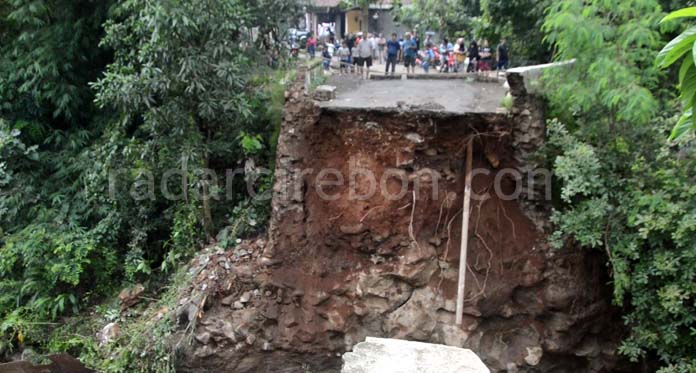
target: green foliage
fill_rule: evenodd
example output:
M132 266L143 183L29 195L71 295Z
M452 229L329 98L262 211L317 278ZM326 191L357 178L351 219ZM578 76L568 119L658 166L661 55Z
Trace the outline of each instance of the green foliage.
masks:
M244 131L239 134L238 138L243 150L246 155L251 155L259 153L263 148L262 138L260 134L254 135L250 135Z
M202 227L200 225L199 215L197 209L190 204L185 204L175 213L174 220L174 225L170 236L170 240L165 245L167 253L161 264L161 269L165 272L169 272L175 268L177 264L181 263L192 252L191 248L195 247L200 243Z
M555 46L557 60L577 59L572 68L561 68L544 77L553 114L562 120L549 121L549 154L553 160L556 175L562 186L559 203L553 215L556 231L552 237L554 246L572 245L600 249L607 254L612 276L615 303L624 307L624 320L630 331L619 351L635 362L655 354L665 363L664 372L689 371L696 353L696 318L692 312L696 301L696 289L693 285L696 277L696 212L695 183L696 157L687 147L676 153L666 142L664 134L677 123L674 101L659 84L660 74L652 59L662 44L657 29L662 12L657 1L645 0L618 2L568 0L550 5L544 27L549 41Z
M95 349L90 334L45 342L49 327L130 282L148 283L162 272L171 273L205 241L205 232L229 225L228 216L253 217L257 228L240 230L239 236L261 230L268 212L268 200L253 200L246 193L246 179L232 184L234 197L219 204L225 180L208 181L199 170L207 167L220 175L245 163L272 164L275 138L282 114L284 74L271 69L282 64L279 42L284 28L293 23L301 8L297 1L122 1L118 2L30 1L11 0L0 3L0 356L21 344L93 355ZM127 371L141 371L132 348ZM271 179L267 175L251 182L265 190ZM171 198L164 196L159 187L164 181ZM234 213L238 203L249 213ZM205 194L217 198L203 202ZM178 177L164 178L173 170Z
M408 6L400 7L396 18L402 23L412 29L415 28L422 32L429 31L439 32L442 36L453 38L456 36L465 36L467 35L473 21L472 17L477 16L480 12L478 1L463 0L451 1L425 0L415 0Z
M671 132L670 139L674 140L696 131L696 121L693 115L694 104L696 101L696 66L694 63L694 55L696 55L696 25L688 28L672 40L657 54L656 63L658 67L666 69L684 56L683 61L679 70L679 84L680 96L684 109L684 113ZM662 19L661 23L684 17L696 17L696 7L690 7L675 11L669 14Z
M508 111L512 109L514 103L514 99L513 98L511 95L506 95L501 101L501 107L502 107L508 110Z
M186 266L174 271L168 280L162 292L157 296L157 300L152 303L137 316L130 318L123 316L115 320L121 327L121 331L114 341L100 348L95 357L90 348L80 350L81 358L91 367L100 372L150 372L165 373L176 372L177 350L190 342L191 335L186 332L176 338L172 337L175 330L174 320L169 312L175 310L178 305L182 289L188 286L192 280ZM101 325L108 320L108 309L101 317ZM53 340L63 340L65 336L55 335Z
M665 362L676 362L685 357L693 356L695 318L692 311L696 296L693 280L696 276L696 254L693 249L696 238L696 190L694 186L696 159L691 153L686 159L676 160L665 144L656 154L643 154L639 148L633 151L638 160L628 169L613 170L602 167L594 169L604 161L596 156L589 157L594 165L591 169L584 168L585 160L578 159L575 171L558 174L563 183L563 192L576 199L561 211L556 211L553 218L557 231L554 236L557 246L564 244L563 238L571 237L580 246L604 249L608 254L613 271L615 302L627 306L626 322L631 328L631 333L624 343L620 351L633 359L644 357L648 351L656 351ZM598 181L607 183L618 177L617 171L623 173L624 182L622 188L610 190L597 186L587 189L577 187L578 183L589 185ZM569 141L558 141L565 157L574 153L579 142L576 137ZM551 122L551 136L558 136L558 122Z
M692 155L682 160L675 160L673 155L666 151L660 153L652 165L641 158L634 166L634 173L645 176L631 182L630 209L626 212L627 224L632 233L623 239L626 243L615 260L626 262L621 264L627 266L625 274L631 279L617 290L621 294L630 292L632 311L625 317L628 323L635 326L631 335L624 345L625 352L630 352L629 356L636 357L648 350L657 351L660 357L667 362L677 362L684 358L694 356L696 317L692 312L696 299L696 290L694 286L696 255L693 248L696 241L696 191L694 170L696 166L696 158Z
M20 139L21 131L15 128L10 128L7 122L0 119L0 187L3 189L0 193L0 218L5 223L11 223L17 218L23 208L26 204L25 198L31 189L27 190L21 173L24 169L32 167L38 159L37 146L28 146Z
M152 154L157 164L149 170L166 170L166 165L181 163L182 157L189 169L214 167L220 169L233 168L236 161L245 156L262 151L262 133L268 132L268 125L259 128L255 109L267 100L266 92L257 90L254 84L255 76L263 66L256 66L269 50L263 48L269 39L257 38L253 48L245 43L255 40L246 25L265 24L268 29L277 29L267 14L249 11L250 2L188 1L178 3L127 1L118 10L130 16L118 22L110 21L106 24L107 31L103 43L115 49L115 61L108 68L105 76L94 85L97 92L97 103L102 107L115 107L124 116L124 126L137 126L136 133L145 138L157 138L157 142L143 141L140 152ZM214 231L212 219L226 212L224 207L198 201L200 224L209 235ZM203 200L210 198L217 187L208 181L199 181L197 175L190 175L188 188L182 193L192 196L200 193ZM288 10L288 5L281 2L270 8ZM229 143L236 138L241 139L241 150Z
M545 10L554 1L546 0L481 0L482 17L474 25L474 37L488 39L494 46L503 37L507 39L513 64L519 66L546 63L550 58L550 54L548 44L544 42L544 35L541 27L544 20Z
M103 210L93 208L97 199L88 181L95 169L84 162L89 150L75 150L80 146L78 141L60 150L44 149L42 153L36 145L25 145L21 131L0 120L0 172L3 190L0 194L0 219L3 237L0 241L0 309L5 331L14 330L9 336L27 335L27 340L31 342L31 336L26 331L28 322L50 320L67 311L76 312L81 304L80 298L91 293L103 291L111 281L110 277L116 269L116 252L113 248L112 233L104 228L118 229L119 221ZM62 142L62 135L57 133L46 142Z
M192 274L187 273L187 267L182 267L168 277L158 293L147 295L157 299L147 306L141 303L133 312L121 313L116 300L106 302L98 306L88 315L67 318L63 324L52 329L46 342L46 349L55 352L65 352L77 357L87 366L99 372L153 372L164 373L176 371L177 349L185 347L191 334L186 333L174 336L175 327L171 318L171 311L176 309L183 289L189 286ZM116 323L121 331L107 344L99 346L93 336L100 331L108 323ZM156 276L151 280L159 285L162 279Z
M220 231L217 237L220 246L224 248L232 247L242 239L258 231L260 227L260 222L266 221L270 216L270 209L267 202L270 185L270 177L262 186L259 196L247 200L235 206L231 216L228 220L229 224Z
M671 364L658 370L657 373L693 373L696 369L696 361L692 358L688 358L690 359L685 359L679 362L680 363Z
M572 202L573 198L577 196L587 196L603 192L603 186L599 176L601 172L600 162L593 147L579 141L568 133L564 126L555 120L549 122L550 145L564 148L563 155L557 156L554 163L554 170L556 175L564 181L564 186L561 195L564 202Z
M462 37L468 40L477 40L488 39L493 49L503 37L507 39L514 65L525 65L548 62L549 56L549 46L543 42L543 34L541 30L541 24L544 19L544 11L551 1L519 0L463 0L451 1L429 0L416 0L407 6L397 6L397 20L410 28L416 28L420 31L433 31L452 40Z
M326 82L328 78L324 73L322 68L320 64L316 63L312 66L310 66L310 77L311 83L309 87L309 92L312 93L315 91L318 86L322 85Z
M108 57L104 50L95 47L101 37L101 24L106 18L113 1L79 2L68 0L37 0L33 1L10 0L3 2L6 12L0 12L4 19L0 21L6 28L6 41L0 44L0 114L13 118L57 118L58 122L74 119L85 119L84 111L91 106L92 95L87 84L95 78Z
M614 127L619 125L634 126L647 123L655 112L658 104L652 93L657 89L658 71L652 62L652 52L659 46L660 40L656 25L662 13L656 0L635 0L610 3L601 0L585 2L573 0L556 1L549 6L547 16L543 28L547 35L546 40L555 47L555 60L577 60L572 68L552 70L547 79L551 81L550 95L553 100L571 106L563 112L570 114L562 119L566 122L572 122L572 115L593 116L584 125L594 126L587 131L595 131L594 125ZM621 132L624 128L615 128Z
M102 171L93 159L94 149L90 145L99 138L99 132L103 127L101 118L93 113L91 101L93 96L86 82L96 77L110 53L96 47L101 36L101 24L106 18L111 1L84 3L65 1L13 1L2 2L0 8L0 159L0 320L5 352L17 342L32 344L41 338L39 326L67 312L76 312L91 295L102 292L113 285L111 275L117 272L115 242L121 223L120 218L109 209L99 188Z

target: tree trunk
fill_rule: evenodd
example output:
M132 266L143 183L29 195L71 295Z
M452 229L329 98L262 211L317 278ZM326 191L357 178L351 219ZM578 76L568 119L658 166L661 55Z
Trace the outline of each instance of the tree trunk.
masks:
M206 174L204 179L201 180L202 196L202 211L203 215L202 218L202 222L203 228L205 232L207 240L210 241L213 237L213 222L211 209L210 202L211 197L210 192L210 183L207 177L208 175ZM207 146L204 155L204 166L206 170L209 166L209 156ZM210 137L208 132L208 142Z
M209 188L208 181L204 180L202 183L203 203L203 226L206 236L207 240L211 240L213 238L212 227L212 215L211 211L210 202Z

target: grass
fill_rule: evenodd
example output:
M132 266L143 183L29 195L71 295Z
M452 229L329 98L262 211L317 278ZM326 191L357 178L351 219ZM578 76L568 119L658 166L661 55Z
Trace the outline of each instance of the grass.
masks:
M160 296L146 305L145 301L135 308L119 313L117 299L112 299L96 307L92 315L79 315L66 321L62 326L54 330L49 340L48 348L52 353L65 352L77 357L87 366L100 372L145 372L168 373L176 371L176 353L167 342L176 328L171 314L176 308L181 291L190 284L191 279L187 271L189 266L183 265L168 280L161 290ZM110 322L117 322L120 327L120 331L114 341L99 347L94 337L99 330Z
M512 109L513 103L513 97L509 94L505 96L502 98L500 106L510 111Z
M325 84L328 79L327 75L324 73L323 68L321 64L317 65L309 70L311 80L310 82L309 91L310 95L315 91L318 86Z

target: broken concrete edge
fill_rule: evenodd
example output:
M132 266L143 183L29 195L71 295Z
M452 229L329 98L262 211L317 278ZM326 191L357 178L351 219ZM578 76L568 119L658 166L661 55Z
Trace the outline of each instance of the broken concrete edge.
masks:
M471 350L453 346L398 339L368 337L364 341L355 345L352 352L348 352L343 355L343 363L342 373L372 372L429 373L449 371L479 373L489 373L490 371L477 354Z
M336 98L336 87L329 85L320 85L315 88L313 96L314 100L319 101L329 101Z
M512 68L507 71L507 83L513 100L511 110L514 125L512 131L514 157L518 163L518 169L523 175L522 181L523 186L520 198L524 211L527 216L541 232L549 232L551 228L550 223L550 216L551 208L547 194L546 183L535 180L535 172L540 169L548 169L549 165L543 154L539 153L539 149L543 149L546 138L545 116L546 102L541 81L545 70L561 68L570 68L576 61L572 60L553 63ZM533 181L533 187L529 188L529 183Z
M504 75L494 77L478 74L465 73L463 74L458 73L444 74L405 74L401 73L392 75L388 75L381 73L374 73L370 75L370 80L401 80L405 75L407 79L420 80L469 80L478 82L493 83L501 83L505 81Z
M541 79L544 71L557 68L570 68L575 64L576 59L544 64L525 66L513 68L507 70L507 79L512 91L514 88L520 89L524 88L524 94L529 94L542 95L542 90ZM522 85L513 83L521 82ZM512 95L517 95L513 90Z
M365 114L370 113L391 114L426 115L435 119L456 117L469 118L506 118L511 115L506 109L502 108L494 112L483 111L479 112L474 111L464 113L457 111L452 111L435 109L423 108L416 106L395 106L373 107L368 108L348 106L328 106L320 105L321 113L350 113Z

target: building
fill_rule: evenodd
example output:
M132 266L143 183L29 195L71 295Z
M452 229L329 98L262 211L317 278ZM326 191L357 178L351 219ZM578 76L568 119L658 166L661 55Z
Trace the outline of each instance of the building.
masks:
M321 36L328 34L328 29L340 38L349 33L356 33L363 30L362 9L357 6L346 9L341 8L341 0L309 0L305 15L305 20L308 31L313 31L316 35ZM369 17L368 32L379 34L379 33L388 34L395 32L401 34L407 31L402 25L395 21L394 6L394 0L383 0L370 3L369 9ZM402 0L401 4L407 6L411 4L411 0Z

